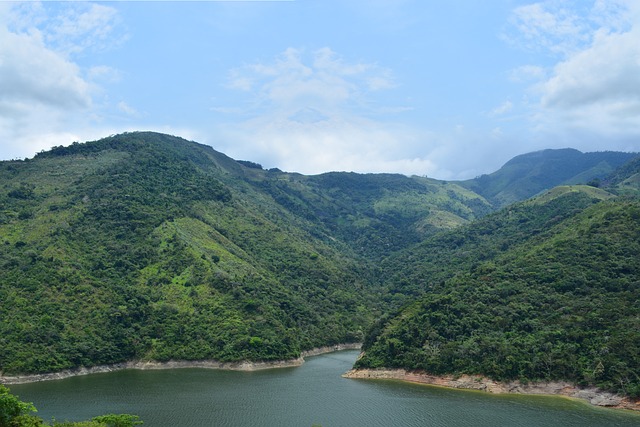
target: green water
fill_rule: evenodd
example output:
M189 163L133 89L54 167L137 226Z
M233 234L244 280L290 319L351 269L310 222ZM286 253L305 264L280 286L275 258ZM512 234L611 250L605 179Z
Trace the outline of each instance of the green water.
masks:
M145 427L162 426L206 427L217 426L260 426L297 427L318 424L324 427L349 426L378 426L382 427L407 426L518 426L562 427L640 426L640 414L603 409L567 399L535 396L496 396L483 393L445 389L393 381L351 380L339 376L351 368L358 351L344 351L309 358L302 367L254 372L235 372L199 369L144 371L129 370L54 381L10 386L11 390L23 400L32 401L39 410L38 415L47 420L80 420L106 413L130 413L140 415Z

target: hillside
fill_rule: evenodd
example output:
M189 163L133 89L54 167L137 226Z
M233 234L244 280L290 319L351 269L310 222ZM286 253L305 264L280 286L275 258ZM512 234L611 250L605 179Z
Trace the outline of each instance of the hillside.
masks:
M498 208L532 197L544 191L559 185L585 184L591 181L604 179L620 166L637 156L637 153L603 152L583 153L574 149L549 149L517 156L512 159L496 172L470 180L459 182L460 185L481 195Z
M311 176L264 170L256 163L234 160L206 146L167 135L138 131L66 147L56 147L29 160L0 163L0 233L3 237L0 253L3 274L0 278L0 370L7 373L48 371L135 359L164 360L172 359L269 360L297 357L302 350L343 342L361 341L368 325L386 309L372 275L374 262L440 229L454 227L487 213L491 206L479 196L456 185L418 177L337 173Z
M613 199L599 202L591 192L571 191L515 205L474 224L430 239L395 261L398 266L390 284L405 292L420 287L422 296L395 314L377 323L365 340L364 355L357 363L358 368L401 368L439 374L480 374L499 380L568 380L583 385L596 385L605 389L633 396L640 396L640 379L636 373L640 362L640 308L637 304L640 292L640 203L636 200Z
M443 229L451 229L483 216L492 211L490 204L480 196L455 184L422 177L408 177L397 174L363 174L336 172L312 176L269 172L269 175L255 176L248 179L259 189L270 195L279 204L294 214L321 226L333 236L349 245L354 251L370 260L378 260L419 241L423 238Z
M552 227L587 207L614 196L606 191L586 186L572 186L570 187L557 187L545 194L484 217L474 222L451 231L437 234L416 245L385 259L379 267L384 273L385 285L389 295L401 303L429 292L436 285L464 272L477 269L482 263L495 258L522 244L526 244L532 238L545 232Z
M310 176L265 169L249 161L237 161L207 146L172 136L148 132L135 132L42 152L31 160L0 162L0 266L0 370L2 374L42 372L132 360L215 359L222 361L287 359L297 357L303 350L344 342L361 342L374 321L452 280L518 248L597 202L615 196L606 190L578 185L556 189L548 195L496 214L488 198L459 183L390 174L360 174L336 172ZM619 174L609 180L627 183L631 176Z
M121 361L136 358L163 360L171 359L268 360L297 357L301 350L321 345L362 340L362 331L379 309L368 286L364 263L344 245L331 239L322 229L295 216L239 178L244 171L241 165L205 146L158 134L136 133L108 138L100 141L57 148L28 161L3 163L0 167L2 216L0 222L2 272L0 279L0 369L4 372L37 372Z

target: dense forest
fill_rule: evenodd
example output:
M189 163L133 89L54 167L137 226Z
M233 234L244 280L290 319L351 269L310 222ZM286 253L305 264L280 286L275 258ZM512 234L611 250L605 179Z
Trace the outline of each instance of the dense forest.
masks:
M638 298L637 160L629 153L581 153L574 150L550 150L517 157L495 173L464 182L445 182L425 177L337 172L308 176L264 168L250 161L236 161L206 146L172 136L148 132L134 132L45 151L28 160L0 162L0 374L44 372L132 360L208 359L268 361L298 357L303 350L345 342L365 342L365 353L358 366L415 368L435 372L478 372L498 378L566 378L631 394L638 393L638 314L632 302Z
M603 201L581 192L568 192L549 201L519 204L482 220L472 226L439 235L423 243L405 262L414 267L397 273L391 282L402 291L422 292L420 297L394 315L377 323L365 341L364 356L356 363L359 368L393 367L434 373L481 374L497 380L569 380L580 385L594 385L635 397L640 396L640 308L637 303L640 296L640 203L636 200L615 200ZM406 271L410 271L404 281L397 279Z
M28 161L2 164L4 218L0 227L4 241L0 248L3 272L0 282L0 349L0 365L4 372L38 372L136 359L166 360L170 359L265 360L296 358L302 350L322 345L362 340L362 332L377 310L370 291L362 292L364 272L355 254L314 230L311 224L298 219L238 178L225 177L231 186L219 180L225 173L209 157L214 152L198 145L155 134L132 134L90 143L57 148Z

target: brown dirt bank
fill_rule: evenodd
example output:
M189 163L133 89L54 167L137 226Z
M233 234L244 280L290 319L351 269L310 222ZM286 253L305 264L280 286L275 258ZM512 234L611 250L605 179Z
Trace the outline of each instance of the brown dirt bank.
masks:
M540 382L524 384L518 381L504 382L498 382L482 376L467 375L455 376L451 375L437 376L421 372L415 372L398 369L391 370L361 369L347 372L342 377L349 378L372 379L391 379L453 388L477 390L498 394L510 394L556 395L585 400L593 405L612 408L640 411L640 400L635 400L609 392L603 391L596 388L581 388L567 382Z
M317 348L302 352L299 358L286 360L272 361L255 361L221 362L213 360L196 360L192 361L172 360L166 362L148 361L133 361L89 367L82 367L49 373L25 375L7 376L0 373L0 384L18 384L68 378L73 376L86 375L128 369L137 369L141 370L158 369L201 368L244 371L253 371L267 369L294 367L304 364L304 358L331 352L350 349L360 349L361 343L349 343Z

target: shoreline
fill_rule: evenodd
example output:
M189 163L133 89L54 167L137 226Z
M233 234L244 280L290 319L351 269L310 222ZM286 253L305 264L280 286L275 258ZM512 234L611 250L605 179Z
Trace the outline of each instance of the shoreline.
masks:
M605 391L592 387L580 388L568 382L557 381L553 382L535 382L524 384L519 381L502 382L493 380L479 375L462 375L458 376L448 375L437 376L421 372L409 371L398 369L353 369L342 375L344 378L357 379L379 379L396 380L442 387L481 391L493 394L520 394L558 396L583 400L595 406L636 411L640 411L640 400L635 401L628 397Z
M8 376L0 375L0 384L7 385L20 384L63 379L78 376L111 372L128 369L147 370L177 369L188 368L201 368L250 372L267 369L274 369L296 367L303 365L305 358L341 350L358 350L362 347L360 343L345 343L329 346L319 347L301 352L300 357L292 359L271 361L251 361L221 362L214 360L170 360L165 362L151 361L130 361L106 365L101 365L90 367L81 367L54 372L38 374L31 374Z

